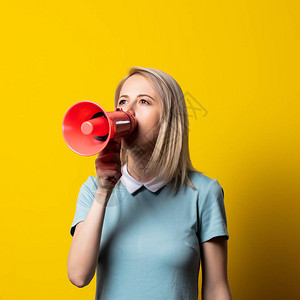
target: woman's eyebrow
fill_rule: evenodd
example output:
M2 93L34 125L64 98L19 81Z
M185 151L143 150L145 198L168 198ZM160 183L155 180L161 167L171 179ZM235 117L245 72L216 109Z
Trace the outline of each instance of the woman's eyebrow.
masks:
M154 101L156 100L152 97L146 94L140 94L136 97L146 96L154 100ZM120 98L123 97L127 97L127 98L130 96L126 95L121 95Z

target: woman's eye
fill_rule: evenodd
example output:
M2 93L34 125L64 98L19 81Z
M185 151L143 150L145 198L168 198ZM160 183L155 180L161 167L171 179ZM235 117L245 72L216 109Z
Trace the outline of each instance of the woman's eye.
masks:
M141 101L146 101L143 103L147 102L145 103L150 104L147 100L142 99Z
M127 101L125 100L120 100L119 103L119 105L122 105L123 104L122 101Z
M150 105L150 104L147 100L143 99L140 100L142 104L146 104ZM122 105L126 103L126 102L123 101L128 101L124 99L122 100L120 100L118 104L118 105Z

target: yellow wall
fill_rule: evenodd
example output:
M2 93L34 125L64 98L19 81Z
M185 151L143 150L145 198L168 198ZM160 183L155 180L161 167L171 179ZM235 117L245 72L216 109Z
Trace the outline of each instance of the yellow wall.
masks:
M77 197L80 187L89 175L95 175L94 164L95 157L83 157L72 152L64 142L61 130L62 119L67 109L77 101L88 100L97 102L109 111L113 109L114 88L131 66L154 67L171 74L189 96L190 104L198 108L203 107L207 112L189 109L191 126L190 131L191 155L195 166L211 178L217 178L224 189L229 235L229 251L228 274L233 299L299 299L299 187L299 1L156 1L147 2L135 1L2 1L0 8L1 48L0 70L1 122L1 199L0 203L1 285L0 299L93 299L95 291L95 277L90 285L82 289L74 287L67 279L67 257L71 241L70 228L74 215Z

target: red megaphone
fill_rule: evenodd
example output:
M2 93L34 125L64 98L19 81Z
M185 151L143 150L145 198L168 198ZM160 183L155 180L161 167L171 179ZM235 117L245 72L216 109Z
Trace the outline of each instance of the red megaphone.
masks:
M131 114L122 110L122 108L118 108L114 111L110 112L106 112L103 108L96 103L89 101L83 101L76 103L69 108L64 117L62 125L62 130L65 141L70 149L79 155L88 156L94 155L102 151L107 145L112 138L120 138L128 135L134 131L137 125L135 117Z

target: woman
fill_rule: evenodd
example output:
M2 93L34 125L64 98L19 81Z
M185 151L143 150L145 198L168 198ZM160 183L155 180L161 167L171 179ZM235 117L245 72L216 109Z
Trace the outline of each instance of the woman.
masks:
M232 299L227 278L227 241L229 237L225 210L223 189L216 179L212 179L193 168L189 155L188 140L188 117L183 93L177 82L169 75L162 71L151 68L133 67L117 87L115 94L115 106L133 114L137 121L137 128L132 134L122 139L121 145L113 140L98 156L95 162L97 177L90 176L80 189L74 218L71 228L72 242L68 259L68 277L73 284L79 287L83 287L89 284L97 270L96 292L95 299L140 299L144 300L163 299L198 299L198 278L201 260L202 270L202 299Z

